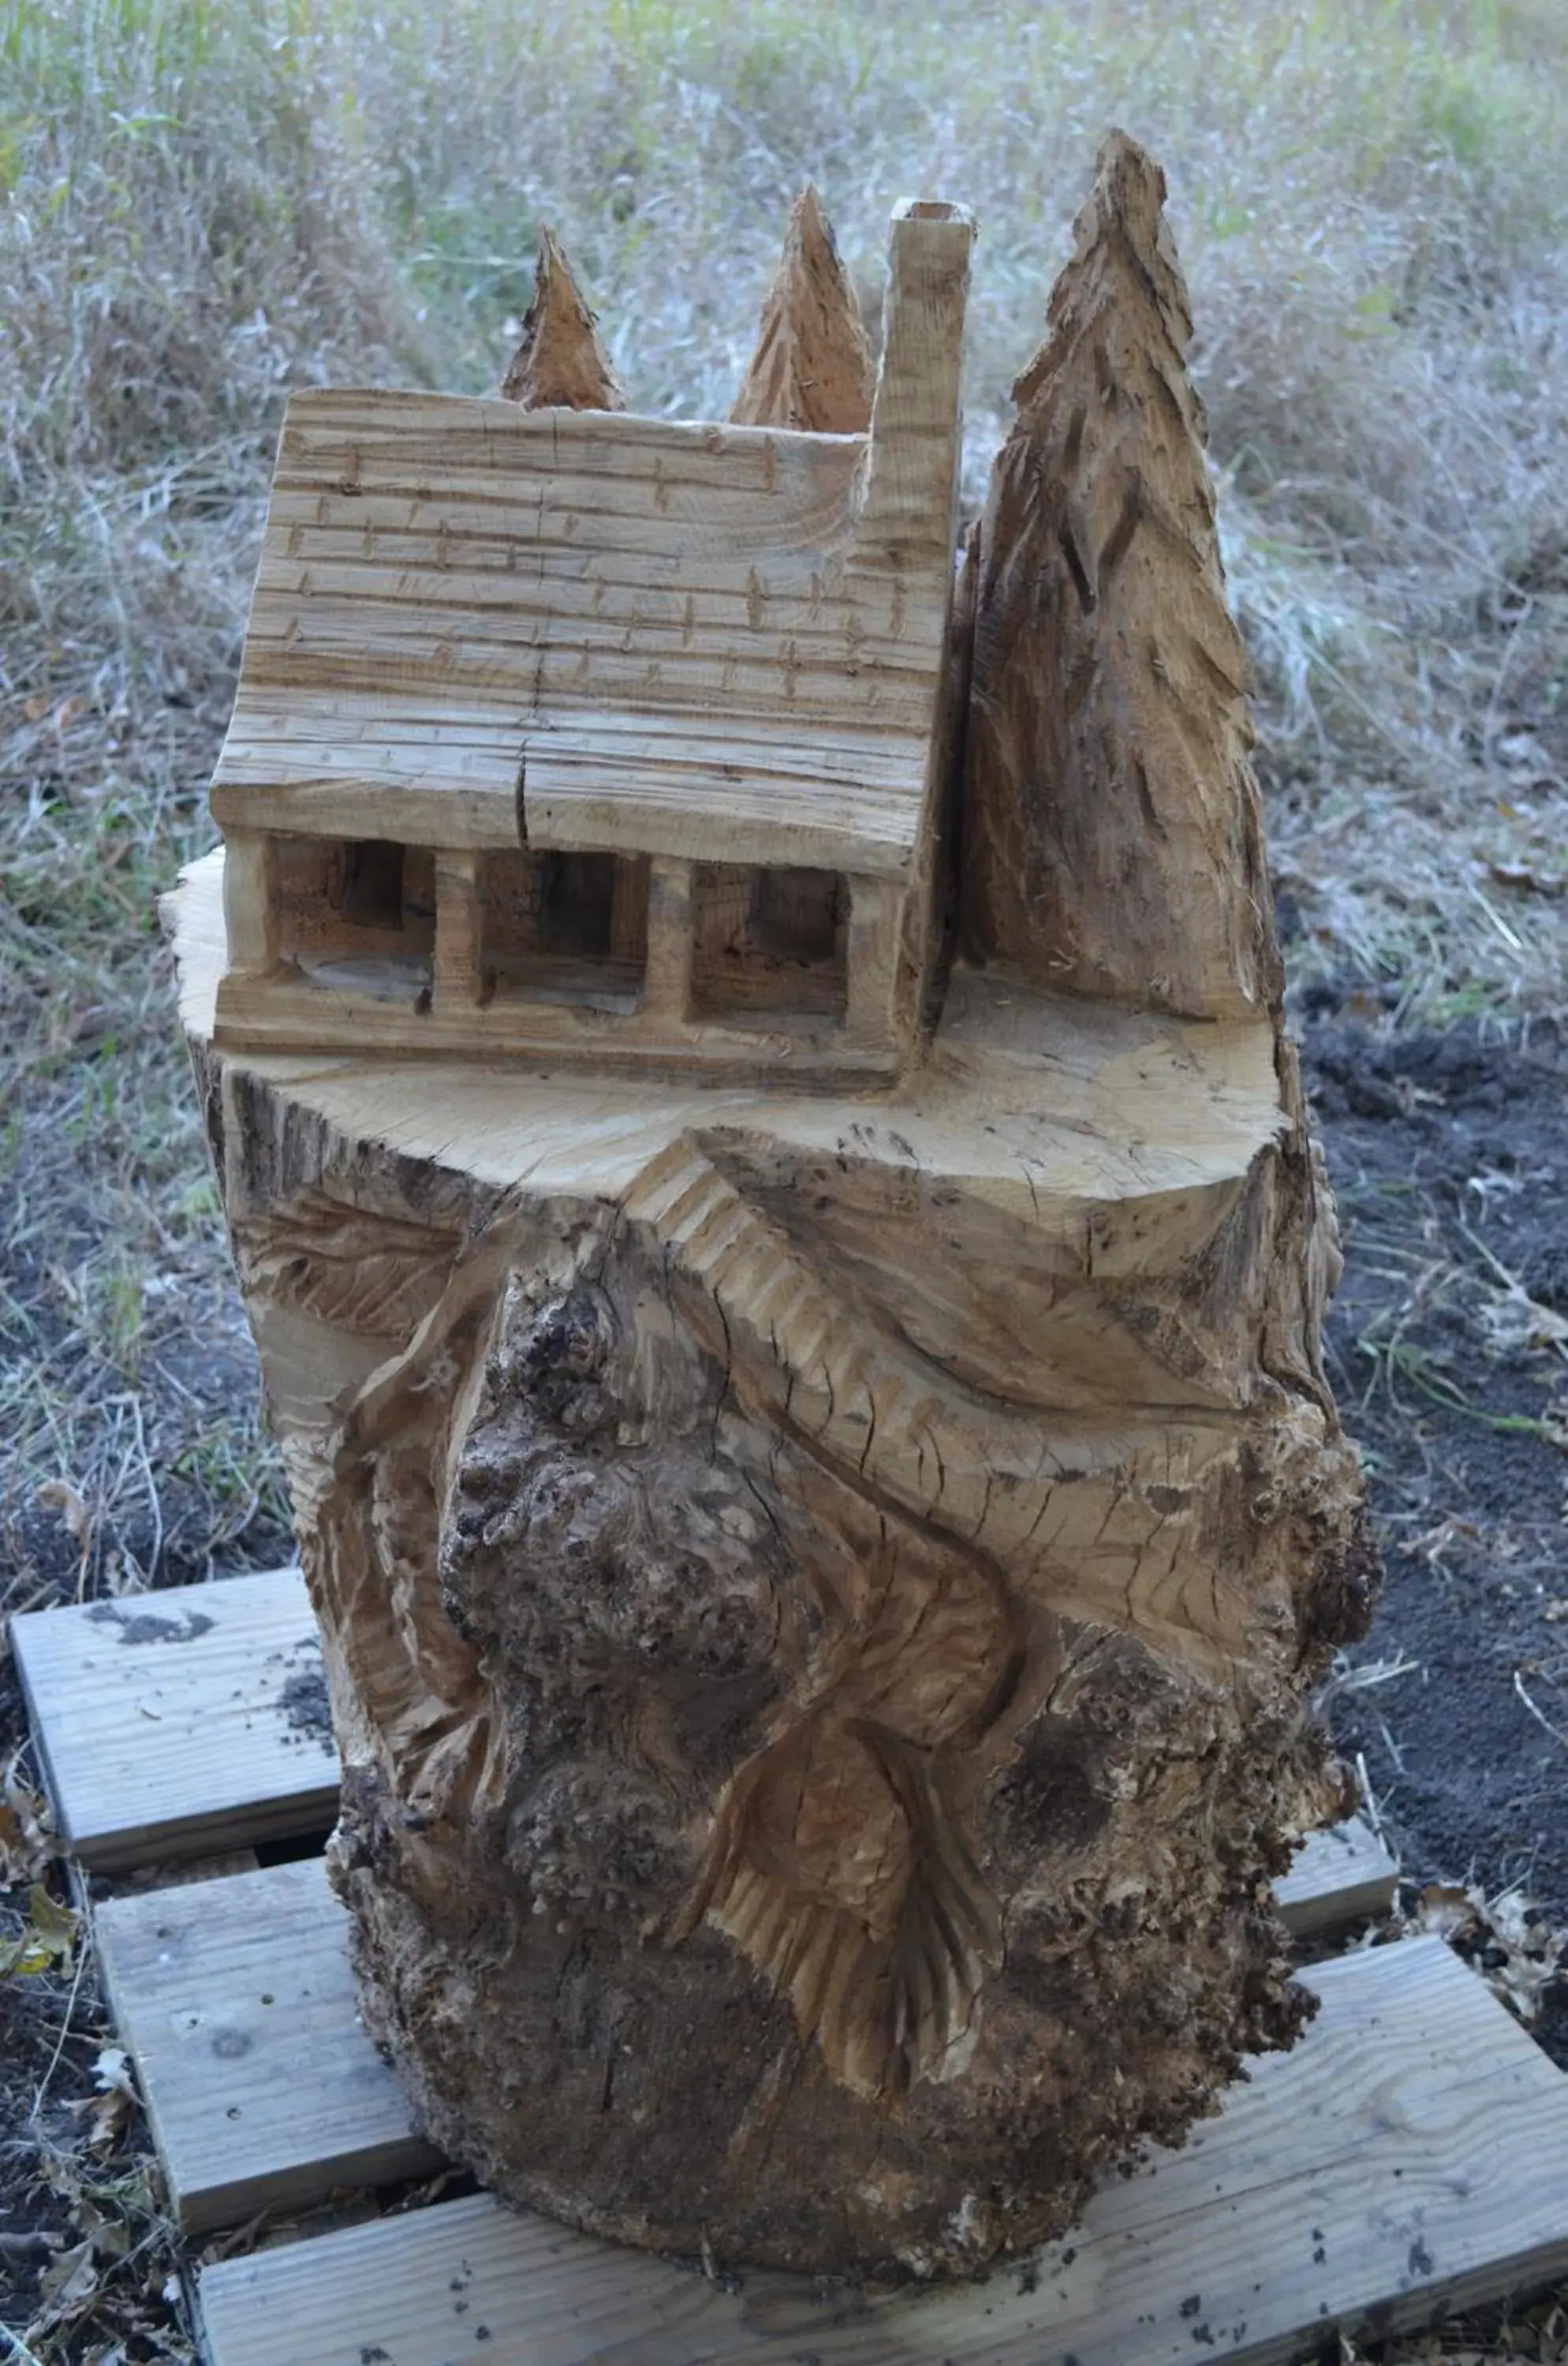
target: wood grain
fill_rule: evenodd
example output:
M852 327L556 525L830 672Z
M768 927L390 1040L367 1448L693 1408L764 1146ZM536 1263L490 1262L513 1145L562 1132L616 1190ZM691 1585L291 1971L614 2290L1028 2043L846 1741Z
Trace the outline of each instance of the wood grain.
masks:
M1245 2366L1283 2366L1345 2333L1427 2323L1446 2304L1472 2304L1547 2282L1568 2266L1568 2187L1545 2170L1568 2146L1568 2084L1479 1980L1435 1940L1417 1940L1315 1967L1305 1977L1324 2000L1321 2015L1295 2053L1265 2058L1180 2153L1157 2153L1135 2178L1100 2191L1072 2235L969 2287L896 2294L750 2273L734 2289L475 2198L207 2268L199 2286L209 2366L354 2366L380 2351L399 2366L445 2366L470 2356L506 2366L1184 2366L1196 2356L1222 2355Z
M13 1623L14 1649L33 1694L34 1732L51 1768L53 1752L73 1763L73 1743L63 1735L74 1705L87 1698L96 1738L125 1712L106 1713L104 1691L83 1684L96 1672L111 1686L122 1683L134 1717L141 1836L123 1838L124 1854L105 1858L95 1822L119 1804L112 1793L95 1799L81 1787L96 1780L94 1761L73 1790L77 1820L86 1834L86 1863L96 1868L156 1863L191 1813L189 1722L143 1717L134 1707L143 1682L141 1662L104 1652L105 1628L83 1609L21 1614ZM281 1804L256 1781L282 1762L298 1764L302 1746L299 1727L291 1721L285 1683L249 1700L240 1718L223 1718L219 1693L208 1699L214 1715L203 1719L203 1768L233 1831L261 1839L284 1836L275 1826ZM301 1573L292 1567L157 1595L141 1607L188 1628L187 1611L221 1610L226 1637L220 1684L236 1663L269 1669L281 1635L300 1656L299 1673L313 1674L314 1663L302 1640L316 1630ZM1398 1868L1365 1824L1357 1820L1304 1841L1291 1870L1276 1886L1276 1901L1288 1928L1302 1934L1382 1910L1390 1903ZM300 1830L321 1830L336 1809L335 1751L323 1748L324 1735L310 1733L309 1770L319 1778L302 1796ZM390 1314L404 1277L395 1261L355 1265L367 1296L383 1317ZM243 1868L248 1842L227 1857L193 1862L190 1870L210 1879ZM220 1664L211 1647L194 1672L193 1696ZM423 1234L410 1244L402 1266L423 1264L428 1246Z
M1126 2031L1179 1917L1221 2018L1243 2007L1246 2045L1294 2020L1280 1936L1257 1910L1290 1831L1332 1809L1338 1794L1296 1708L1308 1615L1356 1616L1353 1466L1323 1401L1298 1249L1274 1254L1292 1198L1274 1030L1183 1021L1051 998L954 970L931 1058L852 1109L835 1094L424 1065L395 1056L214 1063L230 1210L342 1701L350 1705L348 1812L338 1847L363 1920L384 1910L385 2017L413 2092L446 2147L525 2202L587 2195L601 2232L648 2225L682 2250L714 2216L705 2191L670 2225L673 2153L734 2167L725 2190L758 2244L784 2239L750 2163L798 2161L786 2263L865 2258L877 2234L839 2223L844 2196L921 2194L913 2257L958 2245L956 2200L996 2172L987 2112L1017 2119L1004 2056L1036 2011L1024 1965L1094 1959L1093 1977L1047 1988L1052 2033L1032 2056L1049 2113L1098 2118L1107 2091L1086 2067ZM557 1996L584 1908L659 2033L615 2060L614 2112L592 2015L558 2026ZM1178 2019L1148 2045L1149 2087L1112 2090L1130 2124L1162 2133L1190 2108L1215 2024ZM473 1994L474 1900L492 1886L495 1940L481 1946L490 2021L461 2008L465 2041L496 2047L482 2072L431 2036L424 1996ZM220 940L210 865L182 894L178 923L191 1017ZM649 950L699 894L663 857L649 897ZM1063 2224L1077 2203L1067 2140L1029 2151L1061 2178L1027 2225ZM827 2129L846 2161L865 2156L874 2113L889 2167L859 2185L821 2175ZM1245 1738L1253 1718L1296 1753L1264 1780ZM568 1344L584 1396L529 1392ZM1131 1861L1145 1905L1130 1948L1114 1896ZM414 1912L451 1937L439 1974L406 1974L427 1943ZM1023 1896L1030 1936L998 1961L997 1918ZM700 2094L708 2121L692 2130L653 2091ZM721 2086L705 2033L717 2023L737 2049ZM708 1701L738 1704L709 1755ZM506 1830L511 1855L477 1863L480 1836ZM579 1682L594 1703L591 1742L572 1721ZM720 1649L723 1691L695 1675ZM1088 1781L1055 1771L1081 1750Z
M301 1574L294 1568L110 1601L28 1613L12 1620L12 1639L61 1831L73 1853L89 1868L107 1870L164 1858L209 1854L265 1839L325 1830L337 1809L337 1759L321 1728L290 1721L287 1687L303 1683L324 1709L318 1634Z
M625 392L597 334L594 316L585 302L555 231L547 225L541 229L536 265L535 293L524 320L522 339L502 381L502 395L527 409L550 408L623 410L626 406Z
M366 2023L396 2056L423 2123L491 2188L603 2236L818 2272L961 2274L1066 2226L1111 2161L1190 2125L1241 2057L1291 2043L1307 2017L1268 1892L1297 1834L1344 1810L1348 1787L1307 1706L1333 1650L1363 1630L1371 1565L1360 1478L1323 1370L1318 1335L1337 1253L1263 947L1269 893L1246 822L1245 730L1155 169L1122 140L1104 161L1066 305L1083 419L1010 453L1021 506L993 505L971 599L952 600L961 322L974 227L955 207L916 203L895 218L886 351L864 436L355 394L302 397L285 436L235 724L214 793L224 828L278 832L279 929L241 928L248 972L202 986L225 956L212 866L192 873L176 909L187 1021L338 1706L344 1773L332 1877L355 1911ZM948 942L953 882L1008 804L1048 835L1068 790L1074 819L1050 859L995 860L1024 955L974 932L987 969ZM978 614L969 719L1095 725L1066 784L1010 722L995 772L959 782L968 620ZM233 893L272 892L251 848Z
M235 2222L260 2210L304 2206L344 2182L379 2183L414 2173L434 2157L413 2137L401 2089L378 2056L357 2017L348 1946L350 1927L319 1859L237 1872L231 1860L194 1865L191 1874L208 1885L200 1898L182 1903L166 1887L118 1897L96 1908L95 1929L119 2036L132 2055L171 2198L184 2225L194 2231Z
M439 2158L412 2129L403 2091L357 2023L344 1917L330 1896L322 1860L312 1858L203 1884L108 1899L94 1911L95 1937L117 2028L133 2059L175 2214L186 2234L240 2223L259 2212L304 2206L343 2185L383 2183L425 2172Z

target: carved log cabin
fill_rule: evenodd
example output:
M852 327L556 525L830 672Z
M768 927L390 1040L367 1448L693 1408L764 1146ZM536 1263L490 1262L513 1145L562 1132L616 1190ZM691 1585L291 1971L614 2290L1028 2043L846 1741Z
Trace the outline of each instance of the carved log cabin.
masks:
M874 389L855 302L814 199L802 199L730 426L633 419L552 242L503 403L318 393L290 405L236 714L213 797L227 839L173 899L184 1013L322 1637L344 1775L333 1876L353 1911L364 2010L442 2146L506 2194L604 2234L711 2259L897 2275L961 2272L1067 2226L1089 2188L1144 2137L1178 2138L1254 2049L1290 2043L1306 2011L1269 1898L1295 1837L1344 1805L1309 1691L1368 1606L1359 1478L1318 1353L1337 1253L1280 1004L1238 637L1225 604L1182 290L1150 161L1122 137L1109 143L1001 452L949 632L966 219L918 206L895 222L886 348Z
M229 965L219 999L219 1042L229 1044L602 1056L842 1076L891 1074L912 1044L932 956L937 807L951 751L940 700L953 578L964 303L973 225L953 207L910 207L892 225L887 339L867 434L663 422L612 411L397 394L313 392L294 397L285 423L234 715L211 794L227 845Z

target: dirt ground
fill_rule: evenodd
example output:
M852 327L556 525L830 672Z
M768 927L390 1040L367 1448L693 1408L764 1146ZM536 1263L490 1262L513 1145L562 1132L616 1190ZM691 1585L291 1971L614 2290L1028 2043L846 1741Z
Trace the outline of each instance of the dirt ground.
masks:
M1372 1635L1348 1655L1331 1689L1329 1718L1343 1752L1359 1758L1377 1812L1413 1880L1479 1885L1490 1897L1517 1887L1555 1923L1568 1922L1568 1044L1552 1026L1538 1026L1523 1047L1480 1041L1474 1030L1379 1037L1322 996L1303 1031L1308 1076L1330 1161L1348 1258L1327 1338L1333 1382L1368 1467L1386 1576ZM1568 2065L1568 2007L1560 1986L1550 1999L1539 2034Z

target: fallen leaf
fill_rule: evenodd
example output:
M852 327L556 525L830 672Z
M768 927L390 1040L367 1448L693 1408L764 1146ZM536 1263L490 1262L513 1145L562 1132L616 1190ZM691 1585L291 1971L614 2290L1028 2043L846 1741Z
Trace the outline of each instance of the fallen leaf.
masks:
M69 1481L52 1480L41 1483L37 1490L37 1500L42 1509L59 1511L73 1539L79 1548L81 1570L85 1570L91 1555L94 1529L93 1516L82 1494Z
M59 1851L47 1802L17 1772L17 1756L14 1755L0 1774L0 1887L16 1887L37 1880Z
M59 2255L39 2275L39 2293L46 2304L58 2311L73 2308L90 2296L97 2289L98 2276L94 2261L94 2244L90 2238Z
M91 2149L103 2155L112 2150L125 2134L136 2097L126 2052L116 2045L102 2049L95 2064L96 2093L80 2101L73 2108L85 2123L86 2142Z
M78 2203L74 2214L77 2223L99 2257L111 2260L126 2257L131 2247L131 2231L122 2217L108 2215L84 2194Z
M1568 1317L1538 1302L1516 1284L1505 1291L1498 1292L1481 1311L1481 1325L1491 1347L1504 1353L1525 1349L1568 1346Z
M1538 2017L1546 1989L1557 1979L1568 1951L1568 1933L1543 1918L1521 1890L1506 1891L1489 1901L1480 1888L1434 1883L1419 1892L1414 1919L1418 1928L1441 1937L1483 1977L1495 1994L1527 2025Z
M28 1923L16 1939L0 1944L0 1978L19 1975L37 1975L57 1969L67 1973L72 1967L80 1919L73 1911L54 1900L41 1882L33 1882L28 1892Z
M87 2099L78 2107L85 2116L85 2137L90 2149L100 2156L106 2156L113 2151L124 2136L130 2117L131 2101L127 2095L117 2090L105 2094Z

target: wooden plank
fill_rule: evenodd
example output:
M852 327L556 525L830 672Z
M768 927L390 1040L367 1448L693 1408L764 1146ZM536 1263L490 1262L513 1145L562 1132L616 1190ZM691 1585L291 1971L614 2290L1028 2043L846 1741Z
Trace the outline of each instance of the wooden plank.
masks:
M325 1725L319 1643L301 1573L293 1568L105 1602L21 1614L11 1622L12 1640L61 1832L73 1853L90 1869L123 1867L155 1859L210 1854L262 1840L325 1830L336 1813L337 1764Z
M679 859L810 867L906 877L922 821L927 743L911 734L887 734L863 762L860 778L817 764L812 742L788 742L782 729L773 746L761 739L738 749L701 720L682 733L649 733L634 742L624 729L589 718L526 736L524 744L524 792L529 844L649 853Z
M1416 1940L1314 1967L1305 1977L1324 1999L1320 2018L1293 2054L1265 2059L1180 2153L1157 2152L1137 2177L1100 2192L1073 2236L973 2284L933 2293L853 2293L761 2272L714 2284L696 2272L593 2240L479 2196L208 2267L198 2292L209 2366L446 2365L469 2358L508 2366L1176 2366L1207 2354L1267 2366L1311 2356L1339 2329L1388 2331L1552 2279L1568 2266L1568 2186L1544 2170L1568 2150L1568 2084L1480 1981L1436 1940Z
M323 1860L312 1857L200 1886L115 1898L98 1906L94 1920L96 1942L119 2038L133 2058L175 2217L187 2234L241 2221L264 2209L299 2208L344 2185L381 2183L426 2172L440 2157L412 2132L402 2090L357 2022L344 1911L330 1895Z
M1275 1886L1275 1900L1282 1921L1294 1936L1303 1937L1366 1917L1387 1912L1393 1906L1399 1869L1398 1863L1365 1820L1356 1817L1342 1824L1308 1836L1298 1851L1291 1869Z

